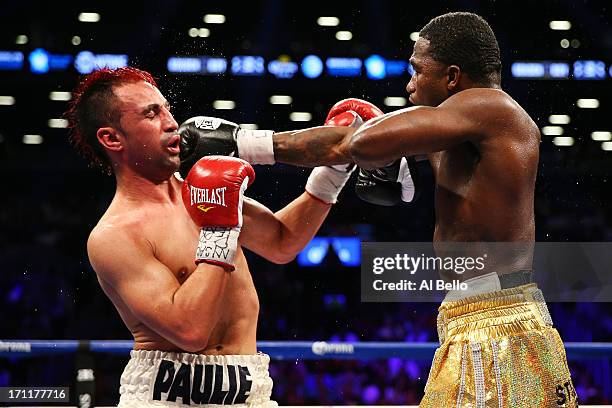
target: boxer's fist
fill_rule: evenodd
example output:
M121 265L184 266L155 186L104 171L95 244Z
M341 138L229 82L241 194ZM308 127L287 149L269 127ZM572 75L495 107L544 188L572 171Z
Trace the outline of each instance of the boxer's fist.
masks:
M211 155L238 156L237 139L237 135L239 128L237 124L223 119L204 116L198 116L189 119L181 124L178 131L181 137L180 142L180 166L179 171L182 177L185 178L193 166L200 158Z
M185 207L196 225L202 228L198 247L196 251L196 263L206 262L223 266L229 270L234 270L234 259L237 246L237 241L242 223L242 207L244 191L254 181L255 173L250 164L243 160L231 157L217 156L208 156L197 161L185 179L182 188L182 196Z
M363 121L366 121L376 117L382 116L384 113L377 107L371 103L364 100L353 98L349 98L337 102L330 110L325 121L327 125L327 122L335 117L337 117L341 114L348 111L352 111L359 115Z
M399 159L389 165L382 168L370 170L360 169L355 187L356 194L364 201L374 204L386 206L392 206L397 204L401 201L410 202L415 200L420 190L420 183L414 158L410 157Z

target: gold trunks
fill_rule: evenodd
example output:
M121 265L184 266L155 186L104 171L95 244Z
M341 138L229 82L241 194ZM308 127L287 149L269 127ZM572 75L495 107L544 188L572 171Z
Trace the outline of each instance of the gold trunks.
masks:
M472 296L455 301L445 302L439 307L438 330L441 345L436 352L420 408L465 407L474 408L497 407L520 408L553 407L577 407L576 393L571 380L563 344L557 331L552 326L552 322L542 294L534 283L508 289Z

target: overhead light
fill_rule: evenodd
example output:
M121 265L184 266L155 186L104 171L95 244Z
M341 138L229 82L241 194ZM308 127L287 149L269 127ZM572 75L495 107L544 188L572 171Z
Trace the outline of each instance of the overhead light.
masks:
M567 49L570 45L570 44L569 40L564 38L560 42L560 46L565 49Z
M73 36L71 40L72 45L74 45L76 46L81 44L81 38L78 36Z
M27 144L35 145L36 144L40 144L43 142L43 138L41 135L33 134L25 134L27 135L23 135L22 142L22 143Z
M12 96L0 96L0 105L7 106L14 105L15 103L15 98Z
M351 32L349 31L338 31L335 36L337 40L344 41L346 41L351 40L353 36Z
M206 28L199 28L198 31L198 36L201 37L208 37L210 34L210 30Z
M569 124L571 119L569 115L555 114L549 116L549 122L552 124L556 124L560 125Z
M606 131L592 131L591 136L592 140L597 141L601 141L603 142L612 140L612 132Z
M386 106L395 107L405 106L407 102L407 99L403 97L387 97L384 99L384 103Z
M100 20L100 14L96 13L88 12L81 12L78 17L78 20L82 22L99 22Z
M572 39L570 43L573 49L574 48L579 48L581 44L579 40L577 39Z
M565 147L568 146L572 146L574 143L574 137L558 136L553 139L553 143L557 146Z
M225 16L221 14L207 14L203 17L203 21L208 24L223 24L226 20Z
M258 129L258 125L257 124L249 123L243 123L238 125L241 127L239 128L243 129L252 130L256 130Z
M590 98L586 98L582 99L578 99L576 103L576 105L580 108L591 108L591 109L600 107L599 106L599 101L598 99Z
M68 101L70 100L72 96L71 92L56 91L52 91L49 95L49 99L55 101Z
M20 45L22 45L27 44L28 40L28 37L25 35L19 35L16 37L15 44Z
M292 103L292 97L287 95L273 95L269 98L269 102L272 104L287 105Z
M312 114L308 112L291 112L289 117L291 121L298 122L306 122L311 120L312 118Z
M554 21L550 21L549 25L550 29L555 30L568 30L571 28L571 24L569 21L563 20L552 20Z
M419 36L419 32L411 32L410 37L409 37L411 41L416 42L418 40Z
M612 142L608 141L604 142L601 145L602 150L607 151L612 151Z
M51 128L67 128L68 126L68 120L66 119L58 118L48 119L48 126Z
M219 110L230 110L235 108L235 102L232 100L215 100L213 103L213 108Z
M335 17L319 17L317 20L317 24L320 26L338 26L340 21L339 18Z
M562 127L558 126L544 126L542 129L542 134L549 136L558 136L563 135L564 131Z

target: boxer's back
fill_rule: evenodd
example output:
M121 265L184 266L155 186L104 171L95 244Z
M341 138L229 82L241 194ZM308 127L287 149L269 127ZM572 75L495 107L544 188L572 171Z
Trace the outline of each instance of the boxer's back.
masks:
M112 239L119 235L130 235L146 243L144 247L160 262L168 268L161 273L168 273L180 284L184 283L195 269L194 257L199 234L199 230L187 213L181 201L161 204L144 201L136 203L117 195L91 234L88 246L88 250L92 259L92 251L96 251L95 242L100 239ZM206 349L199 351L204 354L252 354L256 352L255 340L259 303L250 273L243 254L239 249L235 271L231 272L222 303L221 315L211 334ZM96 270L99 281L104 291L114 304L126 325L135 338L135 349L164 350L179 350L179 348L142 323L131 311L130 307L113 287L104 270ZM205 319L205 316L185 316L186 319L195 318ZM117 248L118 251L131 250L130 248ZM138 270L131 272L137 274Z

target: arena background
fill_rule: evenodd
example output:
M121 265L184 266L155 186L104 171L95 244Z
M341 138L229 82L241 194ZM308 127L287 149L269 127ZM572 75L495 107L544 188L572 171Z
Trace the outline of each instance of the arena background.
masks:
M543 131L535 207L538 241L612 241L611 189L612 151L611 133L612 29L607 1L459 1L443 2L371 1L306 3L275 0L243 2L181 1L119 2L34 2L25 0L3 2L0 12L0 163L3 185L0 213L0 339L129 339L129 333L98 285L85 251L86 238L112 198L114 180L91 168L71 150L63 117L69 94L81 74L97 65L133 65L153 72L179 123L191 116L206 114L265 129L288 130L321 124L330 105L347 96L367 99L389 112L406 104L405 86L410 77L407 64L417 31L432 17L448 11L474 11L486 18L494 29L502 50L503 86L532 116ZM261 302L259 340L392 341L435 341L435 304L360 304L358 267L348 266L332 247L316 266L270 264L252 253L248 257ZM416 404L421 399L430 362L395 359L371 361L297 361L271 363L275 399L281 404ZM349 184L318 235L322 237L355 237L363 241L429 241L433 231L432 174L426 163L420 163L425 189L417 203L385 209L359 201ZM75 361L69 356L21 358L0 356L0 386L74 386ZM612 314L607 303L553 303L548 306L564 341L612 342ZM248 194L276 210L301 193L309 170L279 165L257 168L257 180ZM604 403L612 401L611 359L569 361L581 403ZM97 404L116 404L119 376L128 356L95 355Z

